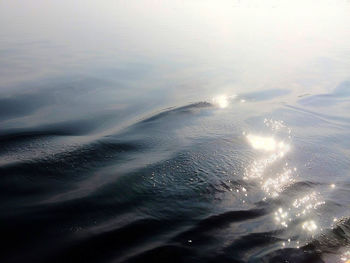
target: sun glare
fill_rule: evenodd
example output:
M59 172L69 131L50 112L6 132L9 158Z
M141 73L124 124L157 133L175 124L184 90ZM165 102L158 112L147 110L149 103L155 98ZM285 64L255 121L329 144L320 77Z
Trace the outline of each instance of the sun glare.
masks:
M220 108L224 108L228 107L229 103L229 99L228 96L224 95L220 95L213 98L213 103Z

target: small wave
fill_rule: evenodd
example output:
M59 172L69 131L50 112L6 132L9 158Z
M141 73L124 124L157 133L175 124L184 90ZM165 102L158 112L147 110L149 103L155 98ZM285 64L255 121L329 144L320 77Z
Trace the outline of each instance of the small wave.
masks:
M201 239L201 236L216 229L220 229L223 228L229 224L247 220L256 218L265 215L266 211L263 209L253 209L251 210L231 211L216 215L211 216L202 220L195 226L186 231L187 232L182 233L175 238L175 240L185 242L190 239L193 240Z
M149 219L141 219L131 223L123 227L103 233L101 233L89 236L83 236L83 239L75 241L67 248L62 251L59 251L57 255L51 262L107 262L116 257L116 256L120 257L128 252L135 250L139 250L141 246L153 239L158 235L169 230L169 226L166 222L148 218Z
M156 248L148 250L132 257L122 262L130 263L153 262L165 262L169 263L188 262L198 262L198 255L196 259L193 258L197 255L189 248L181 246L175 245L166 245L164 246L156 247Z
M193 103L185 106L172 108L166 110L162 112L145 119L140 122L141 123L147 123L157 121L164 118L175 115L184 114L188 114L192 113L197 109L212 107L212 104L207 102L196 102L198 103Z

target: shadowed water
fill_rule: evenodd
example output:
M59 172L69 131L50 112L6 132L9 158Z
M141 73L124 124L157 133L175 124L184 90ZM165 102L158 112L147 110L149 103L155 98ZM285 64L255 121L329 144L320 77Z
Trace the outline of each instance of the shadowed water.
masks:
M253 1L223 1L221 5L210 1L164 2L145 1L141 4L105 1L69 4L65 1L40 2L30 4L17 1L0 4L0 114L0 232L3 240L0 255L0 262L273 262L347 262L350 258L350 66L349 3L345 1L315 3L311 1L292 3L270 1L263 5Z

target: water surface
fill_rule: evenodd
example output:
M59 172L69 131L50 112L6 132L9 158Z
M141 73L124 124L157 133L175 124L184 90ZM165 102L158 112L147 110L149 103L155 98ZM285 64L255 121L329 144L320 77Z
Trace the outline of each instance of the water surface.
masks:
M0 2L0 227L4 243L0 257L2 262L295 262L344 262L350 259L350 134L350 3L346 1L220 1L92 1L14 1Z

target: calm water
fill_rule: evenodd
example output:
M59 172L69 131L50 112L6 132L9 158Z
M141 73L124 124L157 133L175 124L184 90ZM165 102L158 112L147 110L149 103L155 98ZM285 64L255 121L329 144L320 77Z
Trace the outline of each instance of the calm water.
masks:
M229 1L152 1L13 0L0 2L0 228L2 240L0 262L320 262L346 262L350 256L350 2L345 0L322 1L255 1L251 0Z

